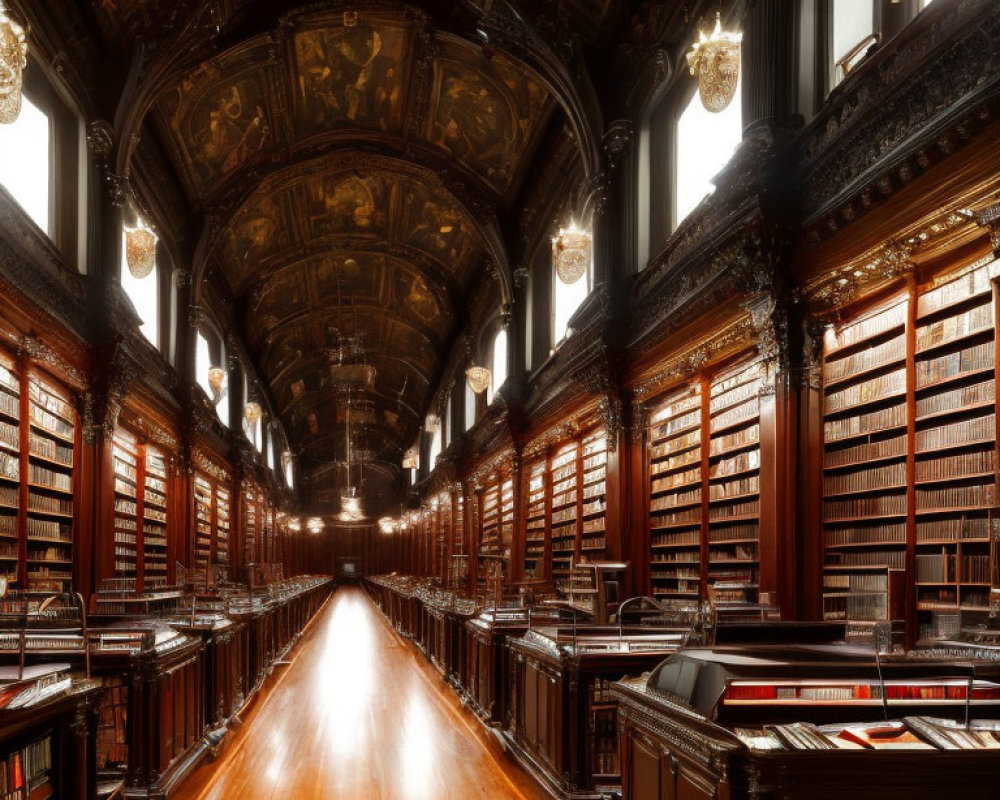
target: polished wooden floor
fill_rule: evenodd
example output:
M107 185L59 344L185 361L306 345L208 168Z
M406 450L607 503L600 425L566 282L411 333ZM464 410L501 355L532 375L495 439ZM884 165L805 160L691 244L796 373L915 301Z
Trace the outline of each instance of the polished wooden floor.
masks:
M349 587L339 589L314 620L293 655L293 664L280 670L216 763L205 765L192 775L174 797L178 800L244 800L349 798L356 800L506 799L541 800L545 796L533 781L507 757L491 735L459 703L456 696L410 642L400 639L361 589Z

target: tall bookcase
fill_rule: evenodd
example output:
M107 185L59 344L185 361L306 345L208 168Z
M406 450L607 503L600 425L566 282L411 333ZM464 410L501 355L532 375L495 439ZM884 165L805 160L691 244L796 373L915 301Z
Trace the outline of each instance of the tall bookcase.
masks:
M163 454L147 444L143 449L145 458L142 504L143 520L142 545L143 585L146 589L165 587L168 582L167 524L168 520L168 484L167 463Z
M905 296L872 310L827 335L824 347L824 616L835 619L877 620L904 616L892 602L894 582L904 581L911 638L932 639L956 635L962 611L987 612L996 565L990 538L997 514L997 355L994 348L997 310L996 261L985 259L910 288Z
M195 524L195 533L193 566L195 571L206 575L212 559L213 521L213 486L208 477L197 471L194 482Z
M503 549L501 535L501 500L500 495L501 479L495 478L485 485L479 498L479 530L477 582L484 587L492 564L503 555Z
M52 382L31 370L23 371L12 357L0 350L0 575L29 593L48 594L70 590L72 586L73 530L76 427L75 412L68 396Z
M908 427L910 422L907 375L909 298L901 298L874 310L836 331L828 332L824 345L823 437L824 441L823 524L825 552L823 618L838 620L881 620L890 618L889 597L890 572L906 568L908 501Z
M995 341L996 296L989 265L981 265L920 294L917 301L914 339L915 399L915 565L916 605L919 634L927 639L955 633L959 610L988 611L991 578L991 520L996 516L996 364Z
M247 486L243 493L243 505L244 509L243 520L243 559L244 565L257 562L257 549L259 542L259 525L257 493L253 486Z
M700 383L694 383L662 399L650 416L648 450L650 485L649 518L651 595L660 598L697 598L700 593L701 534L702 524L702 395Z
M548 523L546 496L547 463L544 458L530 464L527 473L527 495L523 576L525 580L542 580L545 574L545 554Z
M580 471L581 487L581 504L580 555L583 560L598 560L604 557L607 548L606 534L607 438L604 428L598 428L585 435L581 443L581 467Z
M27 379L28 457L22 465L21 475L27 470L26 498L27 508L26 586L29 592L47 593L69 591L72 585L72 546L64 540L72 538L73 501L73 458L76 428L74 410L67 396L39 375L30 373ZM58 541L41 541L33 532L41 529L50 532L59 531Z
M140 536L140 484L142 480L139 446L136 440L128 431L119 428L114 431L112 445L114 469L114 513L115 523L114 546L114 578L133 580L132 584L138 592Z
M651 409L648 428L650 594L659 598L689 600L711 597L719 604L740 607L758 604L760 575L761 455L761 401L766 373L759 359L741 361L711 375L696 378L666 395Z
M231 512L230 505L230 491L220 485L215 487L215 563L224 567L228 567L230 563L230 539L231 529L230 516Z
M708 506L708 582L718 602L732 604L757 603L759 590L760 462L760 397L765 375L758 361L723 373L711 380L709 401Z
M550 464L551 486L550 512L552 583L559 592L567 590L571 581L571 566L577 554L577 540L580 498L579 487L579 464L580 442L572 441L562 445L553 453Z

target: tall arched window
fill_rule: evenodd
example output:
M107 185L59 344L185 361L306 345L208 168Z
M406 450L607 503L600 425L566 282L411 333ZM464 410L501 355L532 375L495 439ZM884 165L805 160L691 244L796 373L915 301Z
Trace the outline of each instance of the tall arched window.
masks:
M450 445L453 438L452 409L452 393L450 393L446 404L445 416L443 421L444 429L444 447L446 448Z
M436 462L442 451L442 444L443 438L442 429L442 425L439 419L437 426L432 429L427 468L429 474L434 469Z
M159 308L158 269L154 259L151 272L141 277L133 275L127 263L127 243L128 231L123 229L121 248L122 252L120 274L122 287L131 302L140 320L140 330L155 348L159 348ZM141 228L144 224L140 218L137 225Z
M491 366L491 379L487 391L487 402L492 403L495 392L507 379L507 365L508 353L506 328L501 327L494 338L492 351Z
M52 181L51 164L52 130L51 118L23 94L21 111L16 121L10 124L0 125L0 153L4 154L0 159L0 182L33 221L48 235L52 236L51 213L51 191Z
M197 333L195 366L196 372L196 382L200 385L214 405L217 414L221 422L228 427L230 422L228 391L228 375L224 373L222 386L218 389L213 389L210 378L210 370L214 367L225 367L225 353L221 339L212 330L204 331L200 328Z
M572 284L566 284L559 278L554 269L552 271L553 290L552 325L553 346L557 346L569 333L568 327L570 319L590 293L592 278L592 265L582 277Z
M476 421L476 394L466 381L465 386L464 421L465 430L467 431L472 428Z
M836 65L872 34L875 28L875 0L834 0L831 7L832 19L832 79L830 85L835 86L845 77ZM858 53L852 58L849 66L853 66L863 58L864 53Z
M677 121L674 197L674 221L675 227L692 212L705 197L714 191L712 180L731 158L742 138L742 120L740 96L741 88L738 84L735 97L723 111L716 113L708 111L703 105L699 94L695 92Z
M267 438L266 459L268 468L273 472L275 471L275 463L274 438L273 434L269 434Z

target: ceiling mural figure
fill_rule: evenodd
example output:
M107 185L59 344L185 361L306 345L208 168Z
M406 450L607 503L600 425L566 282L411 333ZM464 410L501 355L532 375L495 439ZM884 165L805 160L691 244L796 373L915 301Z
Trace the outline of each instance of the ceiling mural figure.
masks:
M353 27L327 28L298 32L294 38L295 65L297 72L297 122L300 132L307 136L343 126L362 126L388 132L401 132L403 122L403 78L408 68L411 32L402 26L364 23Z

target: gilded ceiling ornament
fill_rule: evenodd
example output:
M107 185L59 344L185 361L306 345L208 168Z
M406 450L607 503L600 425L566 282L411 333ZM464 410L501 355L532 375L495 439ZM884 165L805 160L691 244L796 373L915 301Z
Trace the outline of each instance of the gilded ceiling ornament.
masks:
M479 394L486 390L490 384L491 374L490 370L485 367L474 365L466 370L467 383L474 393Z
M592 246L592 238L589 232L579 230L573 222L568 229L560 229L559 234L552 239L552 252L554 267L557 275L564 284L574 284L585 275L590 265Z
M126 261L130 274L137 279L142 279L151 274L155 265L155 255L156 235L148 228L141 225L136 228L126 230Z
M25 29L7 15L4 3L0 0L0 123L9 124L16 121L21 111L23 71L26 65L27 45Z
M715 27L711 35L707 36L703 31L699 31L699 40L692 47L687 55L687 59L691 74L699 77L699 93L704 106L709 112L718 113L725 109L733 99L739 81L742 33L722 31L721 16L717 11Z

